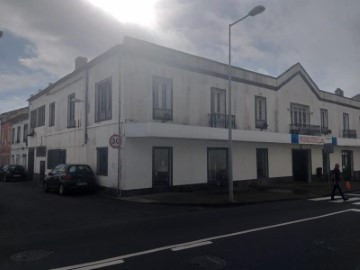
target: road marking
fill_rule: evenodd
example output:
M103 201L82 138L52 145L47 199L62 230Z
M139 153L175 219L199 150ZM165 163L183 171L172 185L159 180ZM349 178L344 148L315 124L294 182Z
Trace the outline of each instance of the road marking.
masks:
M322 197L310 199L308 200L312 201L321 201L330 200L331 199L330 196L326 196L328 197ZM342 198L339 196L335 196L335 200L336 199Z
M350 198L346 201L342 200L343 199L339 200L334 200L330 202L334 203L338 203L349 202L356 201L360 200L360 198Z
M64 269L71 270L88 270L97 269L110 266L116 265L124 263L124 261L120 259L121 260L113 259L115 260L108 259L107 260L103 260L87 263L80 264L76 265L59 268L53 269L54 270L66 270Z
M346 195L356 196L360 196L360 194L354 193L346 193Z
M194 245L199 244L206 242L210 242L215 240L228 238L236 236L244 235L249 233L277 228L299 223L320 219L326 218L332 216L342 214L348 212L360 212L360 209L347 209L342 211L332 212L327 214L286 222L273 225L265 226L246 230L232 233L205 238L179 244L170 245L157 248L129 254L119 256L107 259L86 263L58 268L51 270L78 270L97 269L111 265L110 263L119 264L125 262L122 260L126 259L139 256L153 253L166 250L170 250L181 247Z
M351 203L354 205L360 205L360 202L353 202L355 203Z
M202 246L212 244L212 242L210 241L204 241L206 242L201 242L190 245L185 245L176 247L171 249L173 251L179 251L181 250L193 248Z

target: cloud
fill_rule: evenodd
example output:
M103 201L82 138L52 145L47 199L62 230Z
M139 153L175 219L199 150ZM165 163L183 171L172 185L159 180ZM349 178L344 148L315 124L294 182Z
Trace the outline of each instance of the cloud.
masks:
M359 76L360 58L358 51L360 44L360 2L356 0L347 0L346 4L336 0L309 0L297 1L279 0L275 1L227 0L225 5L223 1L213 0L160 0L157 4L158 29L150 29L131 24L123 24L99 9L93 6L86 0L77 1L69 0L34 0L30 1L16 0L2 0L0 4L0 27L28 41L26 48L27 54L19 56L17 60L21 71L12 69L12 74L8 73L0 79L10 81L19 76L23 82L5 83L1 82L0 93L15 88L19 89L33 83L37 89L45 87L50 80L55 80L73 71L75 57L81 55L92 59L116 44L122 43L123 37L128 35L190 53L226 63L228 58L228 25L245 15L253 7L258 4L263 4L266 8L265 12L255 17L250 17L232 27L232 56L234 65L257 71L263 71L273 76L277 76L297 62L301 62L315 82L322 90L331 91L338 87L342 88L347 96L352 96L358 93L360 82ZM26 76L23 69L27 69L30 75Z

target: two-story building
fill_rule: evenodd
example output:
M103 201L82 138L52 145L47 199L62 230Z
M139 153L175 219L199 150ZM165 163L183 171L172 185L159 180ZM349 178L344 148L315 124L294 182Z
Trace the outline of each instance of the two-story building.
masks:
M11 164L21 165L25 168L27 168L28 163L27 157L28 153L27 142L28 120L29 120L28 110L26 110L22 113L8 120L11 122Z
M202 185L223 183L227 178L228 170L227 153L228 149L227 110L229 106L227 65L132 38L126 37L121 45L116 46L89 62L84 58L76 58L76 68L73 72L29 98L30 117L29 140L29 160L34 160L33 167L35 174L41 178L58 163L87 163L95 170L100 185L122 195L156 188L191 185ZM335 94L320 90L300 64L296 64L277 77L273 77L234 67L232 75L233 177L235 181L253 181L259 179L310 181L314 178L319 168L326 168L337 163L342 164L342 169L352 176L360 169L360 140L356 138L360 131L360 103L357 98L346 98L339 88ZM324 149L324 143L332 149L330 157Z
M17 164L26 166L26 156L27 154L26 137L24 134L24 127L26 133L26 128L28 120L28 107L23 108L7 112L0 115L0 165Z

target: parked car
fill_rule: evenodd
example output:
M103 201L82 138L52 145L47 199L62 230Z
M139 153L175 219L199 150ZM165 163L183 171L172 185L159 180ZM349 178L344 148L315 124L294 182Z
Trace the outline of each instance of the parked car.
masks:
M60 195L64 195L68 192L72 190L86 190L91 192L95 192L97 188L96 178L90 166L83 164L59 164L51 171L43 182L43 189L45 193L52 190L57 191Z
M27 179L27 175L26 171L24 167L20 165L4 165L0 170L0 179L5 182L11 180L25 180Z

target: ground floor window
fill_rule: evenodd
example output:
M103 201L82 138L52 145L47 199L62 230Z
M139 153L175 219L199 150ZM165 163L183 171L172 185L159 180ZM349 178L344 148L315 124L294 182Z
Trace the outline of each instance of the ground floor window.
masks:
M47 169L52 169L56 167L57 165L66 163L66 150L58 149L50 149L52 150L48 150L47 157Z
M224 184L227 182L228 176L228 150L225 148L208 148L207 158L208 158L208 183Z
M99 147L101 148L97 148L97 175L107 176L108 174L108 148L106 147Z
M268 177L268 149L264 148L260 148L256 149L257 170L257 179L267 179Z
M153 174L153 186L156 187L167 186L171 186L172 184L172 148L170 147L154 147L153 150L153 166L152 170Z

